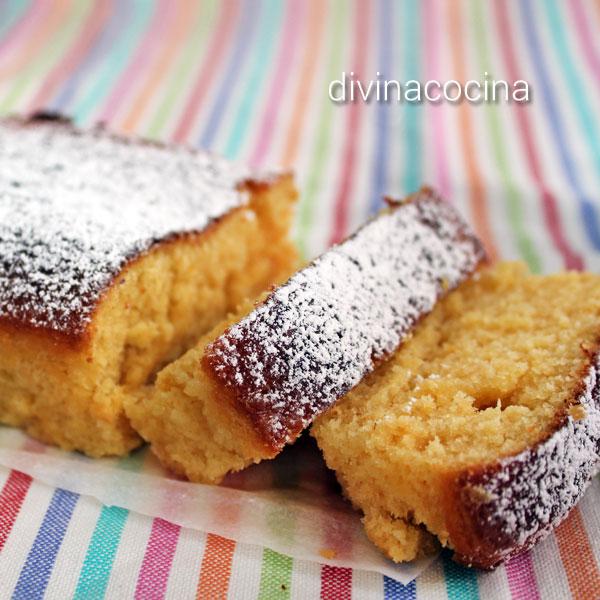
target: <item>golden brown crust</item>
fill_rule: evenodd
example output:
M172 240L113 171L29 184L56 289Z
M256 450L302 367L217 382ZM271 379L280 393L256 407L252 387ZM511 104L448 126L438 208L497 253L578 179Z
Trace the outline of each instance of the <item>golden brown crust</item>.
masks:
M0 315L0 330L11 335L31 335L35 339L44 339L58 346L68 348L76 351L82 349L89 343L94 326L92 321L84 330L77 329L75 325L65 330L58 331L54 329L33 324L29 321L14 319L7 315ZM203 242L223 223L245 207L237 207L222 217L214 221L202 231L181 233L160 241L155 242L149 250L131 257L121 271L114 275L113 279L104 289L102 295L95 303L92 315L97 313L107 295L126 275L129 270L142 258L153 252L159 252L164 248L185 239L199 243ZM250 190L269 189L275 182L267 186L262 183L249 185ZM294 179L290 174L283 174L276 183Z
M247 317L233 326L208 346L203 361L203 369L227 388L231 389L241 414L245 414L268 448L275 452L294 440L313 419L359 382L361 378L389 355L441 297L472 274L484 259L485 253L480 242L455 211L430 188L424 188L404 201L388 202L390 206L345 241L328 251L277 289Z
M533 546L537 541L544 537L566 517L582 496L598 467L600 452L600 353L597 346L594 350L584 349L589 360L582 369L580 381L570 400L557 415L549 433L528 449L513 456L504 458L496 463L463 471L449 478L446 511L448 518L449 537L455 560L468 566L490 569Z
M236 206L201 230L172 235L130 258L105 287L94 307L90 321L82 332L73 329L61 331L8 319L0 319L0 339L3 352L0 367L0 421L22 428L34 437L70 450L77 449L93 456L124 454L141 441L124 414L123 403L140 387L153 378L154 374L197 342L198 338L218 322L244 298L255 296L267 286L287 276L296 265L297 255L289 234L296 194L290 175L282 175L265 187L248 189L248 201L241 207Z
M272 440L261 435L260 429L256 426L256 415L249 411L245 405L239 401L237 390L227 385L218 377L213 368L209 357L205 352L200 359L199 368L207 379L210 381L214 391L213 396L218 398L226 405L228 410L236 414L239 418L241 422L247 423L251 426L247 429L255 439L254 445L257 447L257 457L263 459L274 458L282 449L274 444ZM295 432L299 435L301 430Z
M598 468L600 449L600 393L598 379L598 326L600 278L594 274L565 273L546 277L529 275L522 265L502 265L482 273L442 304L405 347L315 425L313 431L330 467L335 469L349 496L367 516L382 513L388 520L377 536L370 535L390 557L405 560L395 538L394 518L425 525L464 564L488 569L533 545L568 515Z
M129 271L143 258L155 252L160 252L167 247L185 240L194 242L199 244L203 242L222 224L244 208L240 207L231 211L226 215L214 221L201 232L188 232L175 235L169 238L155 242L149 250L131 257L124 266L105 287L101 295L95 303L92 313L92 319L85 329L79 329L74 325L66 329L58 331L52 328L33 324L27 320L18 320L6 315L0 315L0 329L10 335L23 335L30 336L36 340L44 340L56 346L74 351L80 351L89 344L95 327L94 318L112 289L123 281Z
M178 221L174 228L160 226L160 215L148 226L124 228L124 246L112 249L111 265L102 263L106 258L90 258L93 264L99 259L98 269L103 273L101 285L88 279L89 273L75 265L73 279L67 278L63 268L50 269L45 263L41 270L45 278L52 277L50 283L42 284L30 256L44 255L39 251L42 244L47 244L47 232L39 230L40 225L36 224L32 234L26 229L34 219L22 218L24 223L9 221L5 234L9 242L7 247L19 246L9 259L11 265L2 282L4 292L0 314L0 326L18 335L25 331L36 330L55 341L72 347L82 347L89 342L92 321L107 294L141 257L158 249L183 239L192 239L199 243L229 216L245 208L245 199L279 185L287 186L292 179L290 172L254 177L241 170L233 169L220 179L210 179L211 183L198 191L199 198L205 196L213 190L218 209L205 219L199 217L198 224L200 228L194 230L195 220L179 230L184 221ZM200 153L190 147L187 152L164 143L105 132L101 126L86 132L79 131L67 117L42 111L26 119L19 117L9 117L2 121L8 132L12 132L32 128L62 139L77 139L84 145L98 139L116 141L120 149L129 145L132 149L159 148L169 151L164 156L172 156L170 150L179 152L186 160L181 164L182 176L187 176L191 173L211 173L219 169L211 159L195 162ZM16 161L23 160L23 156L33 155L28 164L34 171L37 164L40 173L32 173L31 179L45 181L47 166L44 162L44 146L29 148L16 146L17 150L12 150ZM54 178L60 181L80 177L77 170L71 175L71 162L52 146L49 157L60 162L61 175ZM44 205L35 186L28 188L29 177L15 183L16 188L33 207ZM67 309L52 290L63 282L68 286L74 303ZM190 200L197 188L190 183L185 192L173 200L173 204L195 203L196 199ZM224 191L239 197L233 202L217 203L217 197ZM74 253L80 252L78 238L69 241ZM202 215L206 209L200 201L193 214ZM39 233L40 247L28 247L26 240L36 242ZM60 189L52 192L61 207L62 197ZM56 244L51 242L47 249L47 254L54 254ZM68 258L58 257L56 262L63 267ZM129 149L125 147L123 161L129 161ZM84 177L81 195L85 196L87 181ZM57 314L61 322L59 327L50 314ZM99 228L99 240L92 240L92 247L104 236ZM121 259L116 270L113 263L120 255ZM139 177L144 167L141 163L136 173ZM99 226L110 228L110 221ZM54 132L60 130L66 131L58 136ZM27 291L16 291L28 285ZM97 218L95 213L89 218L93 221ZM144 218L153 219L150 212ZM146 212L145 206L138 210ZM171 209L168 205L166 215Z

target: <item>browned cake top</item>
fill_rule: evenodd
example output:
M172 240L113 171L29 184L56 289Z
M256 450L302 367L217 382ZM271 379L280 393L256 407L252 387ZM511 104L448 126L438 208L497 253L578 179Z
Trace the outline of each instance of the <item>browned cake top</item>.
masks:
M571 412L558 416L556 430L542 441L514 456L507 457L480 470L467 471L459 477L457 484L464 509L472 520L474 532L483 542L467 551L462 549L456 556L462 563L489 568L532 546L565 518L582 496L592 479L600 470L600 355L597 350L592 357L578 394L574 399L574 405L580 408L579 414L582 418L574 418Z
M439 297L468 277L485 257L481 244L450 205L443 202L430 190L424 189L405 203L397 203L368 223L353 236L324 254L272 293L265 302L207 347L204 362L217 378L232 391L240 407L246 411L267 445L276 450L291 441L321 412L360 381L376 362L395 350L420 318L431 310Z
M13 323L75 336L84 332L102 293L126 263L158 242L188 232L202 231L212 222L247 201L247 193L238 190L238 183L248 175L242 168L208 154L116 137L101 130L79 131L64 122L37 119L27 122L14 119L0 122L0 318Z

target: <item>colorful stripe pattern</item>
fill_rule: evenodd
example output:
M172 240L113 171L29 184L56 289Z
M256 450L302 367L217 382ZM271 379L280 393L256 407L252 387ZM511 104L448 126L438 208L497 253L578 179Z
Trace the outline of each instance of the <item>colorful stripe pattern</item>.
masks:
M31 483L31 478L25 474L12 470L0 494L0 551L2 550L11 531L20 509Z
M46 590L50 575L68 525L69 525L78 495L58 488L54 493L21 571L12 598L27 600L35 598L43 598Z
M206 0L196 3L166 0L67 0L47 1L6 0L0 3L0 112L9 113L44 108L65 112L83 125L102 120L115 129L195 145L259 166L281 164L295 168L301 193L297 239L306 256L312 256L347 233L380 206L383 193L401 196L425 182L438 186L475 225L495 256L523 259L539 273L564 268L596 268L600 263L600 117L597 109L600 80L600 3L583 0L508 3L465 0L350 1ZM458 567L446 556L408 586L373 573L366 590L364 575L345 568L317 565L128 512L64 490L49 489L20 472L0 470L0 597L152 598L303 597L303 589L323 598L500 598L531 599L560 597L595 598L600 595L598 484L589 492L596 497L583 503L548 540L489 575ZM529 81L534 92L532 104L428 105L353 103L334 105L327 97L328 85L344 71L370 78L459 80L489 78ZM297 486L303 475L275 470L272 481L288 487ZM85 529L82 518L97 515ZM266 526L280 517L265 515ZM296 535L292 522L284 535ZM144 468L138 459L131 468Z
M103 506L96 524L94 532L88 546L84 561L79 576L74 598L81 600L92 597L96 598L104 596L117 548L119 544L123 528L128 514L127 510L117 507L111 507Z

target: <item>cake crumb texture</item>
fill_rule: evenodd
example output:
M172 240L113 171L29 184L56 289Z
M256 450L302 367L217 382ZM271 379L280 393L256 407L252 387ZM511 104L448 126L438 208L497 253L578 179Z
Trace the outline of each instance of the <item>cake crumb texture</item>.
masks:
M126 399L125 405L126 413L135 429L150 445L151 449L166 468L193 481L208 483L219 483L227 472L240 470L261 459L273 457L275 453L266 448L249 423L235 407L226 394L200 366L207 345L231 325L253 309L253 302L247 301L241 304L238 309L201 338L191 350L159 372L154 385L143 388Z
M238 404L250 417L266 444L277 450L292 441L319 414L355 385L381 360L396 349L421 317L432 309L438 299L470 275L485 256L481 244L451 206L444 202L430 189L424 188L403 203L396 203L363 226L353 236L329 250L271 294L264 303L209 345L206 354L206 366L223 385L235 395Z
M434 306L438 298L467 278L485 257L479 241L450 206L441 201L431 190L424 190L403 203L394 203L345 241L293 275L255 306L245 305L227 321L218 326L182 358L166 367L158 376L155 386L127 402L127 413L135 426L164 464L193 481L218 483L227 473L275 456L286 443L292 443L313 418L346 392L409 335L416 322Z
M81 132L62 124L26 125L13 121L1 124L0 245L0 422L19 427L42 441L95 456L123 454L142 442L124 414L124 399L152 380L159 369L182 354L247 297L253 297L290 274L297 262L297 254L289 236L296 196L291 176L282 175L259 181L236 179L244 173L213 159L182 149L174 149L110 136L101 132Z
M72 335L81 335L91 320L96 304L106 288L131 259L150 249L153 244L186 233L199 232L233 209L247 204L249 194L237 188L250 175L244 168L207 153L115 136L100 129L79 130L62 121L5 119L0 122L0 288L0 318Z
M523 264L507 263L482 270L450 294L420 323L412 337L392 356L315 422L312 431L329 465L336 472L347 496L364 512L367 535L392 559L400 561L417 557L422 545L409 536L403 542L405 523L425 527L463 563L490 567L534 543L567 515L598 468L600 430L597 347L600 330L600 276L587 273L564 273L547 276L531 275Z

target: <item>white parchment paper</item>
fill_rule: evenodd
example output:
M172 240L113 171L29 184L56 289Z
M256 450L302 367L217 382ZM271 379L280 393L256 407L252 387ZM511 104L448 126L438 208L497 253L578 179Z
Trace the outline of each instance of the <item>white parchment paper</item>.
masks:
M405 584L418 576L432 560L423 560L397 565L385 558L365 536L358 513L341 497L333 476L325 467L313 440L305 437L273 461L266 461L228 478L222 486L201 485L180 480L163 469L147 447L124 459L90 459L76 453L69 453L45 446L10 428L0 427L0 465L21 471L46 484L92 497L104 504L118 506L150 517L160 517L185 527L220 535L239 542L264 546L292 557L326 564L382 573Z

